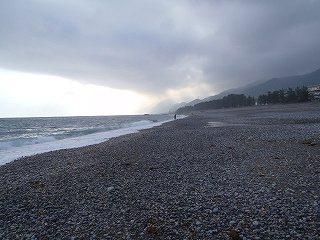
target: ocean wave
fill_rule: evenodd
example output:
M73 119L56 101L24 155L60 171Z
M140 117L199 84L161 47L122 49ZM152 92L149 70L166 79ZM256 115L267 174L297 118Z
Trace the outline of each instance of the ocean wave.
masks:
M57 140L55 137L51 136L38 136L40 137L32 138L20 138L4 141L0 142L0 150L5 150L14 147L20 147L26 145L31 145L38 144L55 141Z
M103 142L111 138L116 137L127 134L132 133L138 132L140 130L149 128L163 124L165 122L171 121L172 119L169 120L161 121L160 122L151 120L142 120L130 123L119 125L118 129L92 133L79 136L73 136L61 139L57 139L56 137L52 136L40 136L34 139L17 139L9 141L0 142L0 165L6 163L23 156L28 156L40 153L56 150L71 148L81 147L95 144Z
M158 121L154 120L155 121L150 120L140 120L142 121L132 122L134 123L125 124L124 123L123 128L138 127L147 125L152 124Z

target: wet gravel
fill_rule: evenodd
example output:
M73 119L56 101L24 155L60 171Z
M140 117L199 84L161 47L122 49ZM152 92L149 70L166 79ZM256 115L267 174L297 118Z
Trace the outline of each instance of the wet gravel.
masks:
M108 142L76 149L68 149L41 154L21 159L0 167L0 239L245 239L320 239L320 104L297 104L295 105L257 107L196 113L188 118L178 120L147 130L113 139ZM219 122L219 124L208 124L208 122Z

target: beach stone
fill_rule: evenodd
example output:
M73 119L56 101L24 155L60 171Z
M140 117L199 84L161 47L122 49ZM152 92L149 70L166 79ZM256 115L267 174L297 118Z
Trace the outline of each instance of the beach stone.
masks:
M251 223L255 226L258 226L259 224L259 222L257 221L253 221L253 223Z
M216 207L214 208L213 208L212 212L215 213L216 213L220 210Z
M235 230L231 230L230 232L229 230L228 236L229 236L231 240L240 240L241 238L239 232Z

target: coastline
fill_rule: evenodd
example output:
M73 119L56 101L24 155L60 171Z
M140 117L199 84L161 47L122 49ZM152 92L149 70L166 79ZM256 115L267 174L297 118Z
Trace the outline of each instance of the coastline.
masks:
M236 109L224 109L196 113L192 116L138 132L114 138L102 143L73 149L66 149L44 153L20 159L0 167L0 238L18 239L27 238L98 239L136 239L163 238L182 239L186 238L203 239L213 238L218 239L260 239L319 239L320 167L320 137L318 133L320 128L320 111L318 105L306 104L289 105ZM217 122L228 123L228 126L210 126L208 122Z
M169 119L162 121L156 122L148 120L141 120L137 122L133 122L117 129L114 129L106 131L102 131L85 135L60 139L55 139L54 136L49 136L46 138L51 138L54 140L48 141L40 142L36 144L28 144L16 147L12 147L6 150L2 151L0 146L0 166L15 160L21 158L43 153L48 152L65 149L76 148L97 144L108 140L113 138L132 133L135 133L141 130L151 128L173 120L174 119ZM183 114L180 118L184 118Z

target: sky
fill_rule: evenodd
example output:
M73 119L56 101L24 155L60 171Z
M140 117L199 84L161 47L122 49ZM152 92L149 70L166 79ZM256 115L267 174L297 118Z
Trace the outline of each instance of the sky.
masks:
M277 77L307 73L320 68L320 1L314 0L138 0L0 0L0 117L94 115L140 114L152 112L167 112L171 104L210 96L230 88L240 87L253 82Z

